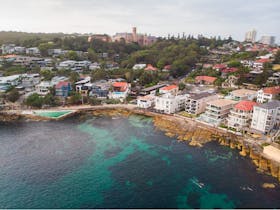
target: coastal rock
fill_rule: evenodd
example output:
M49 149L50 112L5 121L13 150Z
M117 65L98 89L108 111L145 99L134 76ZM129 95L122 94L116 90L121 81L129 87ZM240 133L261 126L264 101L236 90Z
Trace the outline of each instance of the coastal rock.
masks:
M10 114L2 112L0 114L0 122L11 122L16 121L20 119L20 116L15 114Z

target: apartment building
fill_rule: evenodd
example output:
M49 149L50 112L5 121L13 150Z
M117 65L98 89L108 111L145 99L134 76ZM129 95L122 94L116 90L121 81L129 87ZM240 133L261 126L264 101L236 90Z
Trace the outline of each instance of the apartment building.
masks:
M267 134L272 130L275 129L279 129L280 121L280 101L276 100L273 100L261 105L254 106L251 128L262 133Z
M207 103L206 109L205 113L201 115L199 119L210 124L217 126L221 124L221 123L225 123L227 117L231 110L237 102L232 100L226 99L216 99L218 100L211 101Z
M200 114L205 111L205 110L207 103L208 102L216 100L219 98L218 95L205 92L204 93L194 94L188 95L186 99L185 106L185 110L187 113L196 115Z
M257 102L260 103L264 103L274 99L278 96L280 95L280 86L276 86L274 87L270 87L259 90L257 94Z
M161 96L157 96L155 99L155 109L156 111L161 113L172 114L180 111L184 109L185 105L186 95L179 95L175 96L169 93L168 93Z
M237 101L248 100L252 100L256 98L257 98L257 91L246 89L237 89L239 90L235 90L229 93L229 95L225 98Z
M253 110L254 106L259 105L255 102L251 101L240 101L240 102L236 104L232 110L230 110L230 113L227 120L227 124L229 128L232 128L236 130L236 131L240 131L244 130L244 128L250 127L253 113Z

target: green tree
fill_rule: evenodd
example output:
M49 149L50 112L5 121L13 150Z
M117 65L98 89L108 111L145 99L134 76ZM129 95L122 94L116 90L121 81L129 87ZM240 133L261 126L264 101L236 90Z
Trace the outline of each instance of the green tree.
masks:
M180 84L179 82L179 90L183 90L187 87L186 86L185 84L181 82Z
M27 97L26 101L25 102L26 105L29 106L39 108L41 108L43 104L43 98L36 93L33 94Z
M74 51L73 52L72 50L68 52L66 56L68 59L73 60L79 60L79 58L78 54Z
M80 103L82 99L82 97L80 93L74 92L70 97L69 99L69 103L74 105L79 104L80 104Z
M58 100L55 96L50 93L46 95L43 99L43 104L51 106L57 106L59 104Z

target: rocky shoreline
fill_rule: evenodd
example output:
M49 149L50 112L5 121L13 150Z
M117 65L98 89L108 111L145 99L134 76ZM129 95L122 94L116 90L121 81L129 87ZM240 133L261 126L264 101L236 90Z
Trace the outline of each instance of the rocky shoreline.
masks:
M181 141L186 141L191 146L195 146L202 147L206 143L213 141L217 141L221 145L230 147L232 149L238 149L240 154L241 155L250 157L256 166L258 171L264 173L265 173L277 178L280 183L280 163L271 160L264 155L261 146L253 145L245 141L243 136L239 136L232 133L228 132L204 125L188 118L181 117L170 115L164 115L142 110L136 109L118 108L120 107L112 108L96 108L92 107L92 109L77 110L75 114L82 117L86 114L91 114L94 116L109 116L113 117L120 116L127 117L131 115L142 115L153 118L153 122L155 127L165 133L166 136L176 138ZM19 114L0 113L0 122L10 122L17 121L21 119L27 119L37 121L42 120L46 120L45 118L34 116L23 116ZM265 185L270 187L273 185Z

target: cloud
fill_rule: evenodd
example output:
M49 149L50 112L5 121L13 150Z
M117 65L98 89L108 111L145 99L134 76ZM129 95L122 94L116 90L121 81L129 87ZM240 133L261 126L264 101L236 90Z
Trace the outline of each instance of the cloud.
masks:
M168 33L175 34L184 32L195 35L200 33L211 36L218 35L226 36L231 35L235 38L242 40L246 31L255 28L259 31L259 35L264 34L279 35L280 30L278 24L280 17L278 10L280 7L280 1L270 0L263 1L259 0L236 0L232 1L218 0L131 0L60 0L10 0L1 2L0 13L0 30L16 30L38 32L80 32L105 33L114 34L115 32L130 31L132 26L137 26L139 30L144 33L149 33L166 36Z

